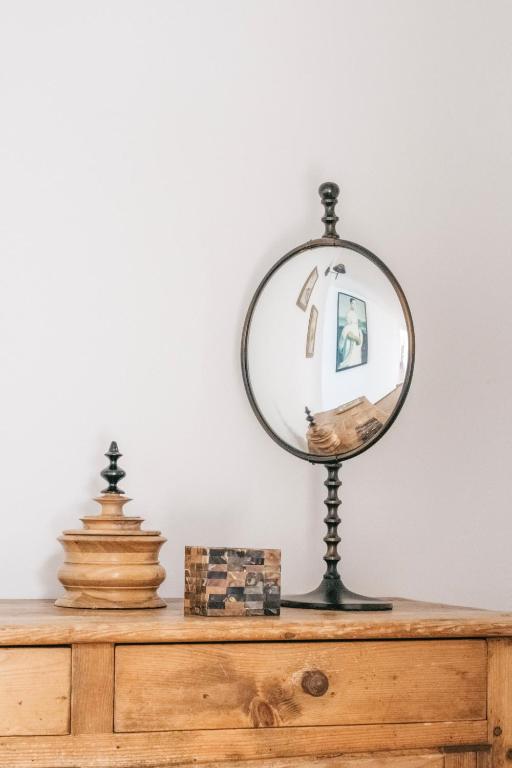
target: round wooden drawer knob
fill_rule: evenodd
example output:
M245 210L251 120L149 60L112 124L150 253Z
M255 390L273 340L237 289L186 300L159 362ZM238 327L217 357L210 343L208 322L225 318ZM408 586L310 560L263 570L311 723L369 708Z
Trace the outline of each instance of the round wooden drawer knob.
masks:
M313 696L318 697L324 695L328 689L329 683L327 676L319 670L313 670L303 673L301 685L304 692Z

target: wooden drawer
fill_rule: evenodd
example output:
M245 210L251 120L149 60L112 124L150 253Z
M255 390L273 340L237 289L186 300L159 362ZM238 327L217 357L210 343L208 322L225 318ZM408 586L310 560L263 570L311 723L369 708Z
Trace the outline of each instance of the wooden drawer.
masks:
M71 670L71 649L67 647L19 648L0 648L0 736L33 735L61 735L70 733L70 692Z
M406 641L284 643L249 643L150 645L119 645L115 653L114 729L119 732L294 726L341 725L486 720L487 645L483 640L418 640Z

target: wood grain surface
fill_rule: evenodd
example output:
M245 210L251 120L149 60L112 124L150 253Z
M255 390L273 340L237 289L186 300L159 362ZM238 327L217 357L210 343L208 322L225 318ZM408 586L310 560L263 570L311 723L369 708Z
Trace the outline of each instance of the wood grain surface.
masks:
M26 645L65 644L88 642L196 642L199 636L203 642L225 641L354 639L484 637L512 636L512 614L417 602L392 598L394 603L393 611L366 613L318 611L282 608L281 617L222 618L184 617L182 600L168 600L166 608L158 610L111 612L99 610L93 611L58 608L50 600L0 600L0 645Z
M512 639L498 641L490 640L488 644L489 648L488 720L489 726L489 742L493 745L491 755L491 768L504 768L512 765Z
M395 600L395 610L376 615L283 609L281 617L225 618L183 617L181 601L171 601L161 610L115 612L59 609L49 601L0 601L0 673L0 730L0 757L0 768L191 768L195 765L229 768L229 761L245 768L506 768L512 748L512 614ZM119 727L177 728L169 731L114 733L114 716ZM116 657L114 646L118 646L118 696L114 692Z
M487 721L471 721L458 723L309 727L301 728L177 731L167 733L123 734L98 734L58 737L0 738L0 766L12 768L129 768L168 768L188 763L211 765L212 761L267 760L299 756L319 757L348 752L356 753L390 749L427 749L445 745L485 744L487 736Z
M477 754L473 752L463 752L463 753L447 755L445 761L445 768L477 768Z
M141 645L117 646L115 660L115 711L114 728L116 732L164 731L179 729L200 729L422 722L485 720L487 689L487 643L483 640L426 640L416 641L294 643L265 643Z
M114 669L114 646L110 644L103 644L91 643L72 646L72 689L71 730L72 734L100 733L113 733Z
M59 734L69 734L70 722L71 654L70 648L0 648L0 736Z
M399 754L395 752L383 754L379 756L342 756L323 758L303 758L263 760L236 762L237 768L446 768L445 756L441 754ZM229 768L229 764L216 762L208 764L208 768ZM193 768L191 763L181 765L176 768Z
M467 752L444 754L437 752L423 753L407 751L408 753L393 751L379 754L367 755L344 755L322 758L301 758L264 760L236 762L237 767L244 768L478 768L478 757L486 753ZM229 764L216 762L208 764L208 768L229 768ZM175 768L193 768L193 763L183 764Z

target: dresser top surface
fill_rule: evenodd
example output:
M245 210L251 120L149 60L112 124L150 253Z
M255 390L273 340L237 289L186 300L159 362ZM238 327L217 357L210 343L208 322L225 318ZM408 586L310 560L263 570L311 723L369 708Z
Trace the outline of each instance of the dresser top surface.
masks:
M92 642L135 643L255 641L332 640L413 638L488 637L512 636L512 613L498 612L413 601L395 598L393 611L363 612L337 612L282 608L280 617L247 617L213 618L183 616L183 600L169 599L166 608L145 610L91 610L58 608L49 600L0 600L0 645L36 645Z

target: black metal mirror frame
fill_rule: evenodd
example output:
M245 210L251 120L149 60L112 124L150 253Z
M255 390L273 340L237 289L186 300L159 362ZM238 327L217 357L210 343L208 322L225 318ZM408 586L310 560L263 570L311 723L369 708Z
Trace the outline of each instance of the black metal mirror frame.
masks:
M252 408L258 420L269 436L284 449L296 456L312 463L327 464L348 460L364 452L378 441L389 429L397 417L408 394L413 374L415 354L415 337L411 312L402 288L389 268L374 254L364 247L353 242L331 237L324 237L309 241L293 249L287 253L274 264L261 281L251 301L245 320L242 333L241 358L243 381ZM376 265L385 275L391 283L399 299L406 321L409 343L409 357L402 390L399 400L389 418L375 436L356 449L342 454L322 456L305 452L295 448L279 437L269 425L259 407L251 385L248 361L248 342L252 319L259 299L265 287L277 270L290 260L304 251L331 246L351 249L360 254Z
M415 353L415 337L411 313L402 288L391 271L380 259L367 249L353 242L340 239L336 231L337 216L335 210L339 192L338 186L330 181L320 185L319 191L325 211L322 221L326 224L323 238L309 241L291 250L275 263L260 283L251 302L245 319L242 336L241 357L243 380L250 404L259 422L272 439L285 450L313 464L325 464L327 471L327 479L324 483L328 491L325 503L328 512L324 520L328 530L323 539L327 546L324 558L327 567L319 586L309 593L285 597L281 601L281 606L288 607L333 610L366 611L389 610L393 607L391 602L354 593L345 586L338 570L339 557L338 546L341 540L338 534L338 527L341 521L338 515L338 509L341 503L338 493L340 485L339 472L343 461L361 454L378 441L387 431L398 416L409 391L414 367ZM407 325L409 344L409 354L403 386L399 399L389 418L377 434L355 450L343 454L323 456L307 453L294 448L275 433L262 414L252 390L248 362L248 343L253 315L262 292L277 270L290 260L304 251L329 246L347 248L360 254L377 266L390 281L399 299Z

